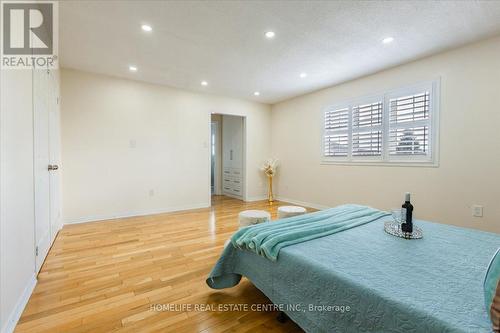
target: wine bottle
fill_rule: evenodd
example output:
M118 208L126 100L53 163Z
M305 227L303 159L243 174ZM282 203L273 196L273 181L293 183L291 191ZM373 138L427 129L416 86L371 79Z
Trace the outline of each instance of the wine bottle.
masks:
M413 209L414 208L410 201L410 194L408 191L405 195L405 201L403 205L402 204L402 209L401 216L402 214L402 219L405 222L401 224L401 230L404 232L408 233L412 233L413 231L412 215Z

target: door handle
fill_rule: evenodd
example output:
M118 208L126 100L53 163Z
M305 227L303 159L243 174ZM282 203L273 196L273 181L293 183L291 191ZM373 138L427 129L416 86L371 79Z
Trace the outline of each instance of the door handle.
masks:
M230 150L230 160L233 160L233 150Z
M53 171L58 170L59 166L58 168L58 165L48 165L48 169L49 171Z

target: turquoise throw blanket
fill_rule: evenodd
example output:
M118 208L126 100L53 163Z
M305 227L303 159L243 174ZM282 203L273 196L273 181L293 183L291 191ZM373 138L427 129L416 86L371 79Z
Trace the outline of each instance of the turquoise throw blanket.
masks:
M302 215L283 219L276 222L270 222L244 228L235 233L231 239L233 246L251 251L273 261L277 260L280 250L284 247L323 237L359 226L376 220L389 214L385 212L365 206L355 205L344 205L311 214Z

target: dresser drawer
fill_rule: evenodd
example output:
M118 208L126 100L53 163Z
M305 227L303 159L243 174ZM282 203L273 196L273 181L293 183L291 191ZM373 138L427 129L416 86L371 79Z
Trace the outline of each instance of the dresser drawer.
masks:
M228 195L241 197L243 190L243 181L241 168L237 168L225 167L222 174L222 185L223 193Z
M234 188L231 190L231 194L232 193L235 195L241 196L242 195L241 191L242 192L240 188Z
M234 179L234 177L224 174L222 176L222 181L225 182L232 182Z
M223 185L222 183L224 190L227 186L227 188L232 188L234 183L233 182L230 178L229 180L224 179L223 181Z
M234 186L240 188L242 184L242 183L241 179L240 179L235 178L231 180L231 182L233 185Z

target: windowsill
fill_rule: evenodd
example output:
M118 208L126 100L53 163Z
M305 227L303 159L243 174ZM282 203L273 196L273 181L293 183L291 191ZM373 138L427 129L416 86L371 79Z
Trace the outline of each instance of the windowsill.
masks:
M414 161L410 162L387 162L365 161L342 161L322 160L320 164L323 165L330 165L353 166L369 166L392 167L417 167L436 168L440 167L438 162L431 162L427 161L419 162Z

